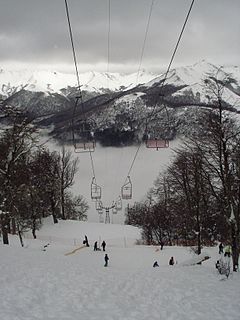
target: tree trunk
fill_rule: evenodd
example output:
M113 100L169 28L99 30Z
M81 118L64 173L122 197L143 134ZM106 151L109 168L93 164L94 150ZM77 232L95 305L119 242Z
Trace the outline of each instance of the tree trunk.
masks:
M238 271L239 251L239 246L238 233L236 232L236 228L234 223L233 222L231 226L232 238L232 255L233 267L233 271L236 272Z
M63 220L66 220L65 211L65 201L64 190L61 190L61 215Z
M55 202L52 198L51 200L51 208L53 220L54 224L58 223L58 220L56 214L56 209Z
M36 220L37 219L33 218L32 227L32 234L34 239L38 238L36 236Z
M11 229L12 234L17 234L16 229L16 223L15 218L12 218L11 221L12 228Z
M5 219L4 215L1 215L1 229L3 241L3 244L7 244L7 245L9 244L8 233L8 226Z
M9 245L8 232L7 228L6 228L4 224L2 230L3 244L5 244Z
M24 247L23 239L22 236L22 232L20 230L19 225L17 225L18 234L20 241L22 247Z

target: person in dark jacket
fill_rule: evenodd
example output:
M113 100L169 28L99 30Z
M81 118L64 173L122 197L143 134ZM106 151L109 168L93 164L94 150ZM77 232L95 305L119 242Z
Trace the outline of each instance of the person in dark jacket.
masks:
M156 260L153 265L154 269L156 267L159 267L158 262Z
M101 245L103 249L103 251L105 251L106 243L104 240Z
M89 247L89 244L87 236L85 234L85 241L84 239L83 244L87 245L85 246L88 247Z
M107 254L105 254L104 261L105 259L105 263L104 267L107 267L108 265L109 258Z
M219 254L222 254L223 253L223 249L224 247L222 243L220 243L219 246Z
M94 251L97 251L98 249L97 244L97 240L94 244Z
M174 258L172 256L169 261L169 265L174 265Z

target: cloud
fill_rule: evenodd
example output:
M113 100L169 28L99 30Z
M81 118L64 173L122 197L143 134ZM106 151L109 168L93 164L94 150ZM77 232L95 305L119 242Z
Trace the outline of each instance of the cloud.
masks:
M44 65L55 67L73 68L71 45L70 43L64 1L54 0L23 0L19 1L11 0L0 0L0 64L34 65L40 68ZM222 64L228 63L239 64L240 36L240 24L238 15L240 11L240 0L202 0L195 3L174 61L175 65L188 64L204 59ZM151 0L111 0L110 41L110 48L109 71L136 71L138 68ZM107 71L108 15L108 0L68 0L70 14L78 62L83 69ZM190 0L155 0L145 49L142 64L145 69L157 70L168 64L191 2Z

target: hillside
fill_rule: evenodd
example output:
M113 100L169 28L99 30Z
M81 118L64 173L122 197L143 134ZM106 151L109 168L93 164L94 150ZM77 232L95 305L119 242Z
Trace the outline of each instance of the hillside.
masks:
M239 274L230 275L228 280L218 274L215 268L215 262L218 256L216 248L208 248L204 251L212 257L201 265L187 266L184 262L192 259L193 255L188 248L180 247L165 247L162 251L153 246L137 246L132 243L127 244L120 241L112 242L111 238L120 239L126 235L133 239L137 237L136 228L125 226L93 224L65 221L54 227L50 220L37 235L53 238L49 241L25 239L25 248L21 248L17 238L12 237L10 246L0 245L0 252L1 256L0 265L1 270L0 277L1 284L0 291L2 298L0 304L0 316L6 320L23 320L27 319L42 320L50 319L67 320L83 319L94 320L106 319L113 320L144 320L149 319L196 320L209 319L216 320L223 319L234 320L238 319L240 311L238 300L240 293L240 281ZM104 253L100 251L94 252L92 246L73 251L81 246L63 242L75 236L82 238L86 234L97 240L100 235L105 237L107 244L106 252L110 258L108 267L104 268ZM168 261L172 255L178 263L173 266L169 266ZM159 268L151 267L156 259L159 264Z
M213 107L211 94L204 83L204 80L216 75L220 79L229 78L229 82L222 94L224 108L235 113L240 113L240 70L238 66L217 66L203 60L193 65L171 69L166 80L164 73L156 75L145 72L140 73L137 82L137 74L110 74L93 72L80 74L83 104L79 103L74 113L74 119L75 123L81 122L83 118L87 120L93 132L97 141L104 145L118 146L134 144L143 135L146 121L154 109L154 116L149 123L150 130L161 127L161 134L170 140L181 134L186 134L197 120L198 110ZM40 71L36 72L24 71L13 72L2 70L0 74L0 93L5 100L5 104L13 105L28 111L35 117L39 127L53 127L52 136L65 142L71 139L71 123L73 119L73 113L75 102L75 97L79 94L76 90L76 77L72 74L63 74L56 72Z

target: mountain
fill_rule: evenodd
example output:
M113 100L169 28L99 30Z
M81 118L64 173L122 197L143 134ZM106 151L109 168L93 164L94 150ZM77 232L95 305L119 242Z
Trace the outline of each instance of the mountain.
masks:
M64 89L77 86L77 79L75 74L66 73L62 73L55 71L34 71L26 70L12 71L0 69L0 94L6 96L7 96L23 89L33 92L43 92L47 94L56 93L62 94ZM93 71L80 74L80 82L82 86L81 89L85 91L104 93L106 90L117 91L129 89L136 86L136 82L138 77L138 83L145 83L156 77L156 74L150 73L143 71L137 77L137 73L129 74L95 72Z
M115 145L130 144L142 137L146 128L146 121L149 131L157 131L161 122L160 135L172 140L177 134L186 133L189 129L189 125L197 120L199 107L212 107L212 97L203 80L213 77L220 79L228 78L228 83L222 94L223 106L233 112L240 113L240 68L236 66L217 66L204 60L192 65L171 69L168 74L162 73L158 75L143 71L139 73L129 74L89 72L80 75L81 88L83 100L74 110L75 99L78 94L76 86L76 76L72 74L65 74L57 72L43 71L30 72L26 70L18 71L12 71L0 70L0 95L5 99L7 104L24 108L34 115L38 120L39 126L54 126L52 133L55 137L66 141L71 139L71 128L70 123L74 121L77 128L84 119L92 123L93 130L98 141L106 145Z

